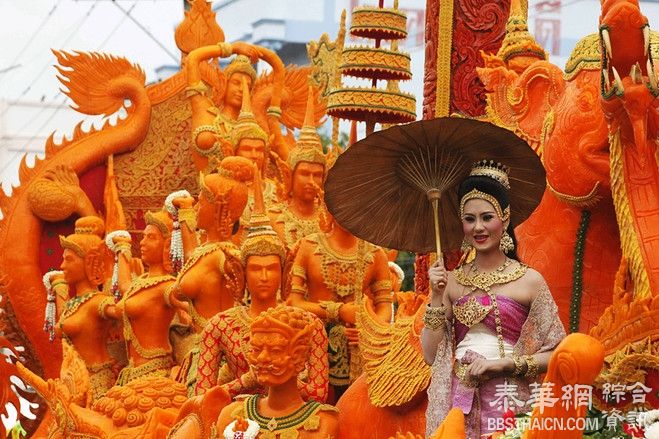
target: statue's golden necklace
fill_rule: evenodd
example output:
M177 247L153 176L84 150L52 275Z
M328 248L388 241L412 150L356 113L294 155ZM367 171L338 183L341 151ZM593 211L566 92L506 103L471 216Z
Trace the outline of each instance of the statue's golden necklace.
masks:
M248 419L255 421L259 426L264 437L275 437L275 435L280 435L280 437L297 437L297 430L303 427L307 430L317 430L319 421L317 421L311 425L307 426L307 420L316 414L324 404L311 400L306 402L294 412L287 416L267 418L258 413L258 404L261 394L248 397L245 401L244 409ZM287 430L291 432L284 436Z
M150 277L146 273L133 280L129 289L122 299L124 309L123 316L123 328L124 338L126 342L131 344L140 356L147 359L162 357L171 353L171 349L156 348L150 349L145 348L140 344L139 340L133 330L125 308L127 299L134 295L138 292L164 282L176 280L172 275L166 275Z
M64 308L59 320L61 328L61 323L67 318L74 314L83 304L87 302L100 293L99 291L92 291L81 296L76 296L70 299L65 303Z
M364 278L367 267L371 260L367 256L369 250L367 242L359 239L355 252L346 253L335 250L330 245L324 233L318 233L318 246L315 253L321 255L321 275L326 286L334 293L342 298L352 295L356 301L361 297Z
M280 218L278 218L278 222L282 222L284 225L284 233L287 244L291 246L298 240L320 231L318 209L316 209L312 217L308 219L298 217L287 205L284 205Z

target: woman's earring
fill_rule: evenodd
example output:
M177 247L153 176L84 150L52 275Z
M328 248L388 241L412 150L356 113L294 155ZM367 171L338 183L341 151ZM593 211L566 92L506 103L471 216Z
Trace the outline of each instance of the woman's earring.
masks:
M461 248L462 253L465 254L469 252L472 248L472 246L466 236L465 236L462 241Z
M500 250L505 253L508 253L514 250L515 246L513 241L511 237L507 232L508 231L504 231L499 246Z

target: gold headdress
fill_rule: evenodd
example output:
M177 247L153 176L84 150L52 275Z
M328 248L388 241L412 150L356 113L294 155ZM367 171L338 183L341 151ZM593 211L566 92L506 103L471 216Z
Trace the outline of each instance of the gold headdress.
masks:
M541 60L545 60L548 58L545 51L528 31L527 16L527 12L522 5L520 0L511 0L510 13L507 21L505 37L499 50L497 56L505 62L516 56L527 56L536 57Z
M501 163L495 162L492 160L481 160L473 165L469 176L485 176L494 179L507 189L510 189L510 185L508 176L509 172L509 168Z
M273 229L270 223L270 219L265 212L265 208L262 191L261 180L258 170L255 174L254 189L254 206L252 211L248 228L248 234L241 246L241 259L244 266L247 264L247 259L251 256L265 256L274 255L279 256L282 266L284 265L286 256L286 250L284 245L278 235Z
M314 95L310 87L309 91L304 123L300 133L298 141L296 143L296 147L292 149L289 155L288 164L293 172L296 166L301 162L317 163L326 166L326 158L324 154L321 140L314 125Z
M152 212L148 211L144 217L146 225L152 225L158 228L165 239L168 238L173 227L172 219L167 212L163 211Z
M266 157L268 154L268 136L266 133L257 122L251 110L250 93L246 81L242 81L243 90L242 95L242 104L240 113L236 123L231 130L231 141L234 153L234 155L241 140L246 139L254 139L261 140L264 142L266 149Z
M494 180L501 184L505 189L509 190L510 186L508 176L509 168L502 164L491 160L481 160L473 165L469 176L483 176ZM467 202L472 199L482 199L491 203L495 209L496 212L503 222L510 218L510 205L502 209L498 200L492 195L486 193L474 188L463 196L460 201L460 216L464 216L464 207Z
M79 239L75 238L82 235L93 236L97 237L100 242L105 234L105 223L101 218L94 216L86 216L78 219L75 223L74 234L66 236L59 235L60 244L62 248L71 250L77 255L82 258L85 258L86 250L77 242Z
M257 74L250 61L246 56L242 55L236 56L224 70L227 79L229 79L233 73L242 73L248 75L251 79L253 85L255 81Z

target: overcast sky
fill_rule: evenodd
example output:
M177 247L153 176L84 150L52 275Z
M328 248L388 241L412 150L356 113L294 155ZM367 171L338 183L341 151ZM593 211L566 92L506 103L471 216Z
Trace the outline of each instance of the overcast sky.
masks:
M183 0L96 0L0 0L0 36L2 43L0 54L0 98L11 100L22 98L50 101L58 99L59 84L55 78L54 57L50 49L59 49L97 51L123 56L133 62L138 62L147 74L147 80L153 80L155 76L154 68L164 64L178 64L179 51L174 43L174 28L183 18Z

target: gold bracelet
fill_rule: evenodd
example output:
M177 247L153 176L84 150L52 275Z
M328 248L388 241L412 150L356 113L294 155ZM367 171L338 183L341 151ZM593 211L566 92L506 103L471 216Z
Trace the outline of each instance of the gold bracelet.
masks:
M51 284L51 288L54 288L59 285L63 284L68 285L66 281L61 279L56 281Z
M517 355L512 355L512 359L514 363L515 367L514 372L513 370L512 376L519 376L523 375L524 371L524 365L526 364L523 358Z
M307 291L307 289L302 286L294 285L292 285L290 289L291 293L297 293L301 294L306 297Z
M169 286L171 287L165 288L165 289L163 293L163 298L166 305L171 308L172 307L171 300L171 295L173 291L174 287L174 285Z
M385 290L389 294L392 290L392 283L390 279L385 279L387 280L380 280L376 281L371 284L371 289L374 293L378 291Z
M445 324L446 320L445 309L445 305L443 304L438 307L433 307L428 304L425 311L423 319L424 326L429 329L433 331L437 331L443 328Z
M386 302L389 303L393 302L393 298L391 292L386 292L380 294L376 296L374 296L373 303L375 305Z
M178 210L178 218L180 223L185 223L191 231L195 231L197 226L197 221L196 214L194 208L182 208Z
M527 363L527 369L525 375L524 373L525 378L530 379L536 378L539 374L539 365L536 359L531 355L526 355L521 358Z
M220 57L225 58L231 56L233 53L233 49L231 43L225 42L220 42L216 44L218 45L221 51L220 56Z
M327 316L326 320L329 322L337 322L339 319L339 309L344 304L340 302L326 301L320 301L319 303L320 307L326 310Z
M100 302L98 306L98 313L101 318L106 319L108 318L106 312L106 308L114 303L114 298L110 297L107 297Z
M297 264L294 264L292 267L291 272L293 276L297 276L305 280L306 281L307 280L306 271L304 268Z
M208 90L208 87L201 81L200 81L195 84L189 86L185 88L185 93L188 98L197 94L204 95L205 95Z

